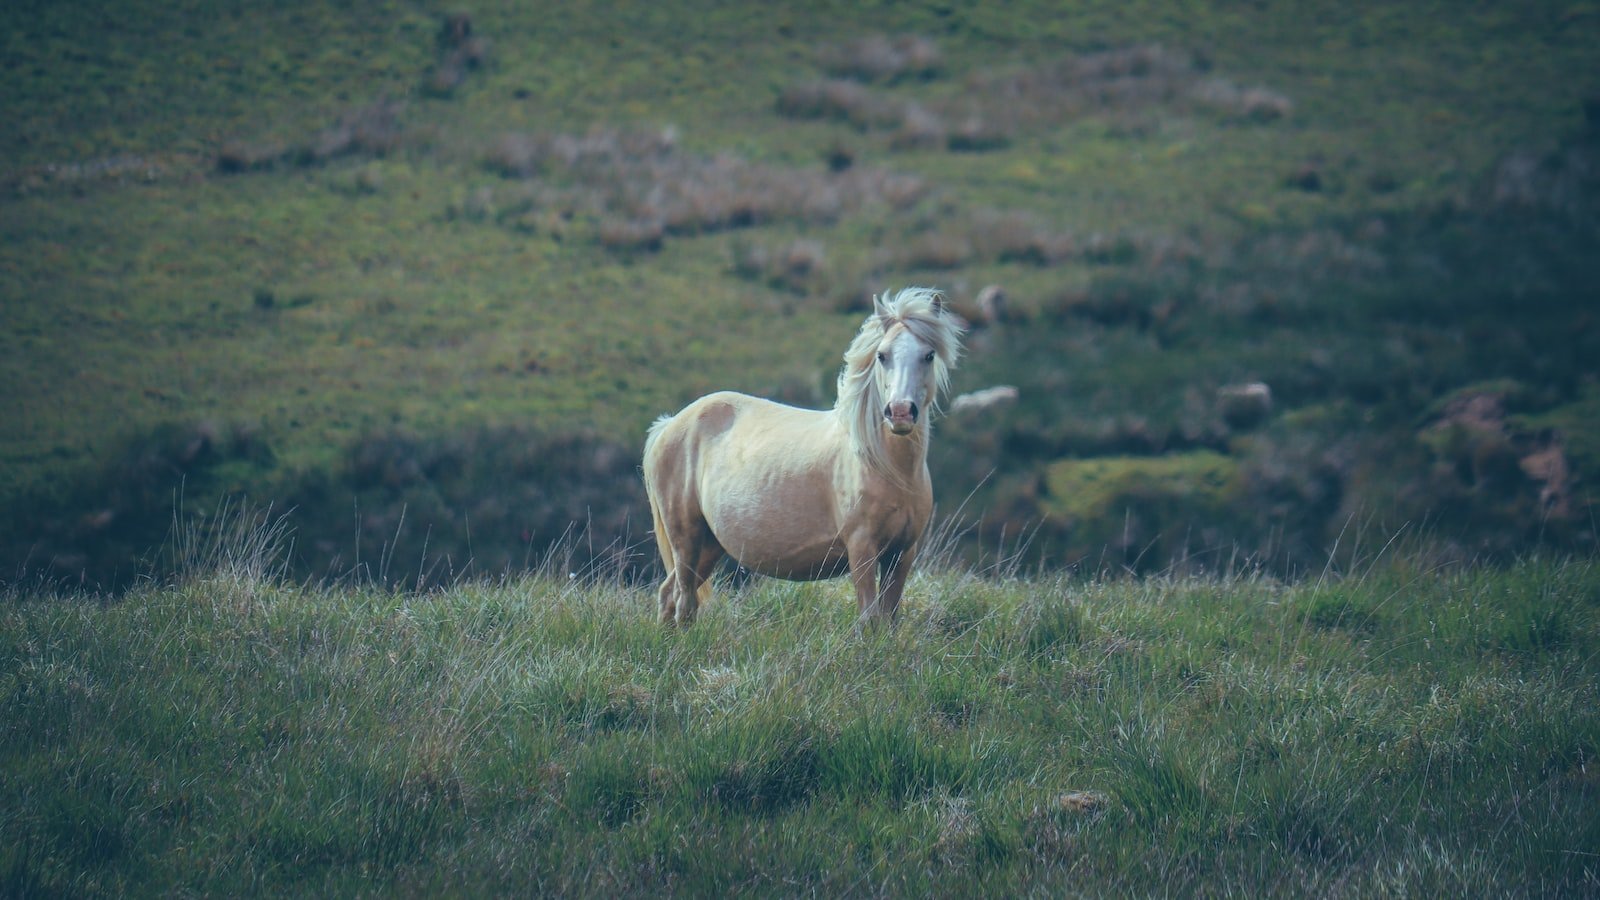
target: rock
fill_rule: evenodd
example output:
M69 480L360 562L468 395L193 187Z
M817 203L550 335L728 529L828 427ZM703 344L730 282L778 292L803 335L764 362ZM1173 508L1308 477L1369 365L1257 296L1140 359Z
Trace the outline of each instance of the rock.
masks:
M1286 179L1287 186L1308 192L1318 192L1323 188L1323 182L1320 167L1314 163L1305 163L1293 171Z
M984 287L979 293L976 299L980 320L986 325L996 325L1006 319L1008 305L1007 296L1003 288L995 284L991 284Z
M1229 427L1237 429L1247 429L1259 425L1270 416L1272 409L1272 392L1267 384L1260 382L1242 383L1220 387L1217 393L1218 409L1220 416Z
M1018 389L1010 385L999 385L981 390L956 396L952 401L950 411L952 415L977 413L1007 405L1016 401L1020 395Z

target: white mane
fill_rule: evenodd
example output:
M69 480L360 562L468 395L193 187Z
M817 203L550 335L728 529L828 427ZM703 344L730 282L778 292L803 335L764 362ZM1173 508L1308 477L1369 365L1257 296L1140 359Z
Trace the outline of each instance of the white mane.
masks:
M835 410L844 423L852 444L873 469L893 477L884 442L882 411L884 403L874 373L877 348L889 330L900 324L934 350L935 400L948 389L949 372L959 358L961 327L957 318L944 311L942 292L926 288L908 287L900 291L891 299L887 293L874 298L874 312L867 317L844 356L844 365L839 375Z

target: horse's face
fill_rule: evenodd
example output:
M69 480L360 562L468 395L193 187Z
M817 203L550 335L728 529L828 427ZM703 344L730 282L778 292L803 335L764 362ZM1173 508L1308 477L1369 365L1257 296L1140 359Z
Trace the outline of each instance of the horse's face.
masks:
M907 435L915 429L921 413L929 407L935 390L934 360L936 351L931 345L919 340L906 328L898 326L889 331L877 349L875 373L879 395L884 398L883 417L890 430L897 435Z

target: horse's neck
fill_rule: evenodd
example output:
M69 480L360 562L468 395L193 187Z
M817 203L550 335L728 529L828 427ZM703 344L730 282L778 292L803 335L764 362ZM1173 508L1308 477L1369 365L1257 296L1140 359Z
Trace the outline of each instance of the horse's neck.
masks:
M883 458L888 464L886 472L878 473L897 486L903 488L914 485L926 468L928 444L928 429L925 422L917 426L911 434L901 437L880 432L874 436L883 446Z
M857 418L861 411L853 406L842 404L834 408L840 426L849 436L848 440L858 458L865 462L865 470L901 488L914 484L925 469L929 439L929 428L926 420L918 423L909 436L890 435L875 415L866 423ZM879 404L873 403L867 408L876 409ZM863 446L868 442L875 442L875 446Z
M926 464L929 436L926 422L917 424L911 434L903 437L889 436L882 437L888 448L888 456L896 470L909 476L919 472Z

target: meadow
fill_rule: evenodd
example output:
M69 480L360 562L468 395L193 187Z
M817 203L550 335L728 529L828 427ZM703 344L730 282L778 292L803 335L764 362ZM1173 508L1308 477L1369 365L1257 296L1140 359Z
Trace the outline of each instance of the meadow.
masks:
M403 593L376 585L306 585L284 580L282 519L236 514L233 533L189 540L186 565L117 599L11 593L0 608L0 891L9 896L654 895L1128 896L1582 896L1599 890L1600 572L1591 561L1532 559L1504 567L1438 566L1391 546L1356 570L1290 584L1265 575L1088 578L932 564L914 579L897 628L860 631L845 583L727 583L691 629L658 626L649 590L563 571L560 558L514 579Z
M0 5L0 772L0 895L20 896L272 894L1578 896L1599 894L1600 578L1595 562L1600 444L1600 14L1591 3L772 3L575 3L451 10L411 2L238 4L132 1ZM945 525L892 630L860 631L844 583L792 584L727 573L693 629L657 626L637 464L645 426L700 394L725 387L820 406L872 291L938 285L972 326L955 392L1015 386L1014 403L940 418L930 460Z

